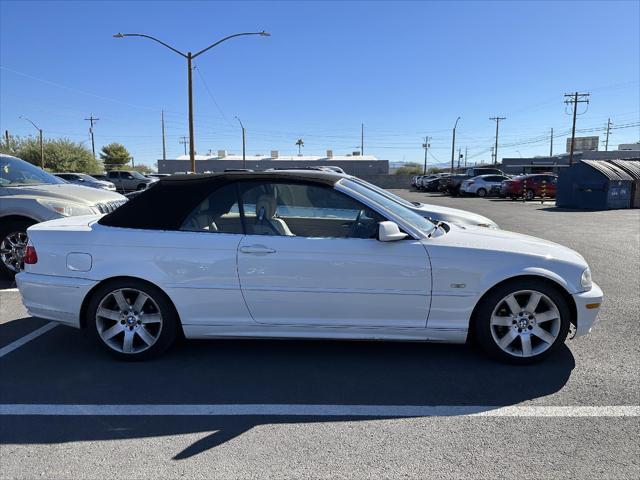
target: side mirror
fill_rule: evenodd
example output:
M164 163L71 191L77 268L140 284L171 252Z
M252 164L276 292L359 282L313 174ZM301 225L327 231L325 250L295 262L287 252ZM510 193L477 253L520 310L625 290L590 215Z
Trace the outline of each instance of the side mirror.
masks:
M401 232L398 225L394 222L390 221L383 221L379 223L378 236L378 240L383 242L387 242L401 240L406 238L409 236L406 234Z

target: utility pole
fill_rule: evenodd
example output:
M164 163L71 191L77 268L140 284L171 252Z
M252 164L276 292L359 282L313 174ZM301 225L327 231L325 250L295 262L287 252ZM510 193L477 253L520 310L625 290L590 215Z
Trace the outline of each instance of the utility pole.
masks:
M187 138L189 137L185 136L181 136L178 142L184 146L184 154L186 157L187 153L187 145L188 143Z
M461 152L461 148L458 149L458 155L457 168L459 171L460 167L460 164L462 156Z
M567 105L572 105L573 113L572 133L571 140L569 156L569 166L573 165L573 159L575 139L576 118L577 114L577 107L579 103L589 103L589 98L590 94L586 93L573 92L575 93L566 94L564 95L565 99L564 103Z
M465 147L464 165L465 169L467 166L467 159L468 151L468 147Z
M491 157L493 160L494 156L494 147L492 146L490 147L491 153Z
M502 117L496 116L497 117L492 117L489 119L496 122L495 144L494 151L493 156L494 154L494 165L498 164L497 163L498 153L498 144L499 126L499 122L506 119L506 117Z
M161 116L162 137L162 159L166 161L166 150L165 133L164 112L162 109Z
M95 152L94 133L93 131L94 123L98 121L100 119L98 118L94 118L92 115L88 118L83 119L90 122L90 127L89 131L91 138L92 145L92 149L94 160L96 157Z
M7 148L9 146L9 142L10 138L9 131L7 130L5 130L5 140Z
M422 145L422 146L425 151L424 158L424 162L423 175L426 175L427 171L427 162L428 150L430 146L430 142L431 138L432 137L426 136L425 141Z
M606 134L605 147L605 151L608 151L610 129L612 125L610 118L609 117L607 124Z
M550 137L550 156L553 156L553 146L554 132L553 128L551 128Z
M451 172L449 173L453 174L454 172L454 165L455 145L455 141L457 124L461 117L457 117L456 121L453 128L452 140L451 161Z
M362 122L361 127L361 153L360 153L362 157L364 154L364 125Z

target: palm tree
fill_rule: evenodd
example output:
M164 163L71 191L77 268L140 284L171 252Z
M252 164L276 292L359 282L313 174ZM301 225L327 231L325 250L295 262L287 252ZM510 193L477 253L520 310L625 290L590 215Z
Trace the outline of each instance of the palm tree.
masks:
M301 153L301 149L304 145L304 142L301 138L296 141L295 145L298 146L298 151L299 149L298 156L302 156Z

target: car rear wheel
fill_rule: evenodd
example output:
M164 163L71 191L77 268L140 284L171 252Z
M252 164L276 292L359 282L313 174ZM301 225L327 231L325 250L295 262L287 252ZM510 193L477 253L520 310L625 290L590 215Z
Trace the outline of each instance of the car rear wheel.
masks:
M475 333L480 346L491 356L506 363L529 364L542 360L564 343L569 330L570 320L570 311L566 301L559 291L543 281L533 279L515 281L498 287L483 299L478 309L475 324Z
M147 188L147 184L143 183L142 183L137 186L136 190L139 191L143 190Z
M175 342L178 331L178 317L170 301L161 290L145 282L133 279L124 279L102 285L91 297L87 310L87 323L98 343L110 353L118 358L128 360L144 360L158 355L166 350Z
M13 279L15 275L21 271L22 267L22 260L28 239L26 231L28 227L36 223L28 220L15 220L0 224L0 277L4 278Z
M479 188L477 191L477 196L480 197L485 197L487 193L486 189L482 188Z
M535 191L531 189L528 189L526 192L526 199L529 200L533 200L535 196Z

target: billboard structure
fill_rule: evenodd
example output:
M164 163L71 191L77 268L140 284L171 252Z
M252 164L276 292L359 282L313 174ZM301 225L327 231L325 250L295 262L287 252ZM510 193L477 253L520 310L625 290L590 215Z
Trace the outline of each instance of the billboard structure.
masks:
M591 136L587 137L575 137L574 151L598 151L599 141L599 136ZM571 148L571 138L567 138L566 143L566 152L569 153Z

